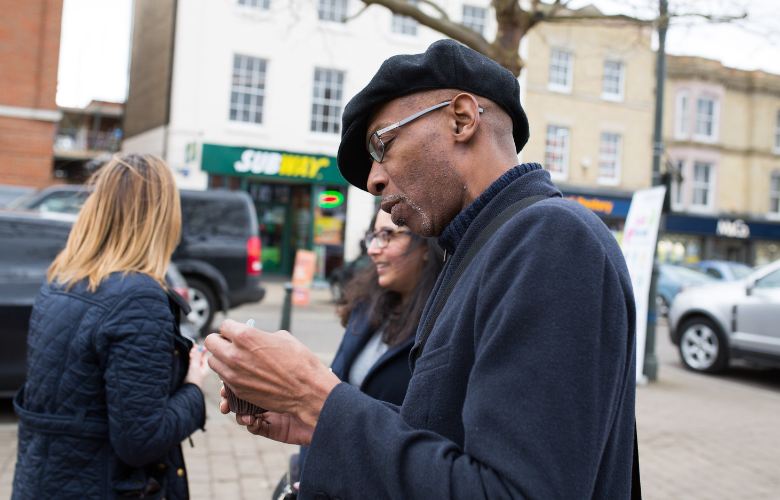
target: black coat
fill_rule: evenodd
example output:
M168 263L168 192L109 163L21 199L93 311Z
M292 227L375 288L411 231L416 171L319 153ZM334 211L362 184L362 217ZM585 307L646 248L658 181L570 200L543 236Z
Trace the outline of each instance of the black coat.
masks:
M140 490L151 476L164 486L159 493L150 498L188 499L187 479L180 443L205 423L205 406L202 393L196 385L182 383L188 369L190 342L181 336L167 295L158 283L147 275L113 273L92 294L83 283L75 284L69 292L59 285L43 285L33 309L28 336L28 365L27 382L14 400L19 417L18 454L13 486L13 499L115 499L121 492Z
M631 282L620 247L604 223L582 204L564 198L538 164L524 164L504 174L448 226L438 241L450 256L423 314L413 355L431 310L481 229L511 204L534 195L549 196L511 217L488 241L460 279L440 315L417 364L401 408L376 401L344 383L333 388L321 411L306 461L300 496L301 500L413 499L625 499L630 497L634 427L635 369L635 308Z
M411 376L408 360L409 354L415 338L411 336L399 344L388 349L370 369L360 387L360 391L375 399L397 405L401 405L405 397ZM350 370L356 358L369 341L375 332L368 322L368 317L364 308L356 308L350 316L344 336L335 356L331 366L332 371L343 381L348 380ZM298 462L299 471L302 471L308 449L308 447L301 447ZM298 477L303 477L301 472Z

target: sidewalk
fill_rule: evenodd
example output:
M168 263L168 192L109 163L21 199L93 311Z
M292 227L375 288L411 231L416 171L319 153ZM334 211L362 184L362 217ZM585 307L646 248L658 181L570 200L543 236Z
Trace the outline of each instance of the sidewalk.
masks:
M637 389L637 415L643 495L644 500L665 500L780 499L780 370L752 370L737 368L722 376L699 375L682 369L676 348L670 344L665 326L659 324L657 342L660 366L658 381ZM185 441L183 445L193 500L220 499L267 500L286 469L289 455L297 451L297 447L277 443L252 435L236 424L232 415L222 416L217 407L220 383L217 376L210 376L205 387L208 414L205 432L193 434L194 449ZM327 364L332 358L343 333L326 290L314 290L310 307L293 310L291 331ZM278 327L283 294L281 283L268 283L268 297L260 304L230 310L230 317L239 321L254 318L260 328L275 331ZM16 449L16 424L0 424L0 499L10 497Z

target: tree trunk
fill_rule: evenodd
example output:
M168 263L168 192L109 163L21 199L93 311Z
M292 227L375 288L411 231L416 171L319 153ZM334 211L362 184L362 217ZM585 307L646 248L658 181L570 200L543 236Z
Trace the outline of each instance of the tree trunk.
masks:
M521 9L519 0L493 0L492 4L495 10L498 24L498 29L495 40L491 45L489 57L511 71L517 78L524 64L519 54L520 41L535 23L533 15Z

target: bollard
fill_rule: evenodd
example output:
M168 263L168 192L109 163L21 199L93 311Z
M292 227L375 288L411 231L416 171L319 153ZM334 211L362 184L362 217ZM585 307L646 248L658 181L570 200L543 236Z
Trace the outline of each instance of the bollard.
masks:
M291 312L292 306L291 299L292 301L292 296L293 284L289 282L284 283L285 295L283 303L280 330L290 331Z

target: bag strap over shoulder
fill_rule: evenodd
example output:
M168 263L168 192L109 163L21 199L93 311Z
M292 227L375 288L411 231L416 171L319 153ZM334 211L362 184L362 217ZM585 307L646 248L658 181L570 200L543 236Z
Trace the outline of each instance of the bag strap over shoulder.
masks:
M522 210L548 197L543 195L539 195L522 199L504 210L483 229L464 257L438 301L431 316L425 325L420 344L414 348L410 361L410 367L413 375L417 360L421 357L428 339L438 318L457 283L475 257L493 234L505 223ZM631 490L631 500L641 500L641 489L639 469L638 444L636 426L635 421Z
M525 198L509 206L488 224L480 233L463 258L450 281L437 302L436 306L427 322L419 345L415 347L410 362L412 375L417 361L421 355L436 322L455 286L472 261L494 233L505 223L522 210L537 202L549 198L543 194Z

